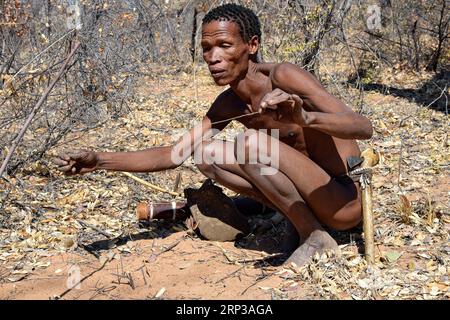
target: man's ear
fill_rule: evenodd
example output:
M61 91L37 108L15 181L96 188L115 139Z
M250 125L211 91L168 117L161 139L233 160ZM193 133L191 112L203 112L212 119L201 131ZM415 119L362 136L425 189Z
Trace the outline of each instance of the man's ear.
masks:
M248 43L249 45L249 53L252 55L256 54L258 52L259 46L259 40L258 36L254 35L249 41Z

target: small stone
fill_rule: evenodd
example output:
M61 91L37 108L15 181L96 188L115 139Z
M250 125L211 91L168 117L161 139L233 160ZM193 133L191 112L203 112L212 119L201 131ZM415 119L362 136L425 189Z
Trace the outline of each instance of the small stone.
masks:
M74 245L74 241L72 237L66 237L63 241L63 246L66 248L70 248Z

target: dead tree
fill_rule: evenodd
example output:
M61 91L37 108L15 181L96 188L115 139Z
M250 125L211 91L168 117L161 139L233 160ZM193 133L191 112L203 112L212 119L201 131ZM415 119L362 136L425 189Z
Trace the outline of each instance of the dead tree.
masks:
M429 31L437 37L438 44L436 49L435 49L429 62L427 66L427 70L437 71L438 66L442 53L444 46L444 44L448 39L450 35L449 30L449 25L450 17L448 13L448 6L446 0L441 0L441 4L438 16L439 17L439 21L437 25L437 30L433 29Z

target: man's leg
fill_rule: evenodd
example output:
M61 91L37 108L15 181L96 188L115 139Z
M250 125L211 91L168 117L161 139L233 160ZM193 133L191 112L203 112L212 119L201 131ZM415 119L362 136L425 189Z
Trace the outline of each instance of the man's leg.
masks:
M323 229L308 205L304 200L295 183L286 175L282 171L278 171L275 175L269 176L260 175L260 170L266 165L258 164L244 164L230 163L226 159L225 152L235 147L235 143L216 140L210 143L204 143L206 154L214 154L214 159L223 159L219 163L208 161L198 164L199 169L206 175L223 185L235 191L254 198L284 213L296 228L302 240L302 244L294 253L288 261L292 261L300 265L306 262L315 252L327 249L333 250L337 248L337 244ZM340 229L353 226L353 220L348 218L344 211L337 215L331 210L320 212L325 217L332 216L323 223ZM280 163L280 168L291 169L285 162L285 155ZM330 197L329 190L321 189L323 199ZM308 161L314 164L317 168L321 169L305 156L301 161ZM314 177L315 171L309 171L315 181ZM286 152L285 148L284 145L281 152ZM336 217L343 220L335 221ZM292 150L303 156L293 148ZM307 182L311 180L309 176ZM344 207L349 207L349 203Z
M353 184L343 184L334 179L312 160L303 154L286 144L254 130L248 130L252 133L245 133L248 137L245 146L245 161L250 153L270 155L271 149L269 143L278 143L278 149L278 163L274 175L264 175L262 169L272 167L261 163L258 158L258 164L253 164L246 161L239 165L243 172L265 197L281 209L287 212L290 206L297 201L302 201L309 207L320 222L332 228L339 230L349 229L359 223L362 215L359 186ZM258 142L261 137L264 143Z
M347 229L356 225L361 220L361 207L358 190L354 184L348 185L343 185L333 179L321 168L308 157L289 146L260 132L251 130L246 133L244 163L239 165L256 187L289 218L296 228L300 236L301 244L288 260L302 265L316 252L321 252L325 250L338 250L337 244L322 227L319 221L335 229ZM272 159L273 162L278 157L275 162L277 166L274 175L263 175L264 169L266 173L271 166L261 164L262 160ZM248 162L252 154L256 164ZM277 148L271 148L271 143L277 143Z
M197 149L195 152L202 153L201 161L196 164L200 171L206 176L214 180L220 184L240 194L242 194L258 201L274 209L278 208L269 200L265 196L251 181L251 178L242 169L236 161L234 154L235 144L232 142L215 139L211 142L203 142L201 149Z

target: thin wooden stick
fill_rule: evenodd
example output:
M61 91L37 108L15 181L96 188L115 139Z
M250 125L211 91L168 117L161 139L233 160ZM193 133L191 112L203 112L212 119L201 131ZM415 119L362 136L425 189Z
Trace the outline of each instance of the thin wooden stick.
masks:
M213 122L210 124L212 125L225 122L240 118L250 116L256 114L261 114L261 112L257 111L256 112L248 113L250 114L245 114L237 116L222 120Z
M165 247L157 254L155 255L158 256L164 254L164 253L169 251L175 248L182 240L181 238L180 240L178 240L170 244L166 247Z
M364 237L365 247L365 258L369 264L373 264L375 261L374 236L373 219L372 185L371 176L373 174L371 172L365 173L361 176L362 200L363 222ZM366 149L360 154L364 159L362 164L362 168L371 168L377 164L379 160L378 155L371 149Z
M103 235L108 238L112 238L114 236L109 233L105 231L104 231L97 227L93 225L77 219L76 221L83 227L85 228L89 228Z
M71 33L77 29L72 29L69 31L51 44L38 54L34 57L33 56L32 60L22 67L13 75L12 79L13 79L24 69L34 61L40 56L64 38Z
M10 149L0 169L0 178L6 169L7 165L10 160L12 155L23 137L31 122L34 117L39 109L45 101L50 92L53 88L57 82L65 72L69 62L79 47L81 43L77 42L67 57L64 63L61 67L58 73L53 81L48 86L39 100L33 108L31 112L16 138L14 139Z
M122 172L123 174L140 183L148 187L158 191L170 194L174 196L180 196L180 194L178 193L167 190L160 187L152 184L130 173L126 172Z
M100 267L87 275L77 282L77 283L66 290L61 294L57 296L54 297L55 300L59 300L62 298L74 288L80 284L88 278L97 272L101 271L106 265L106 264L112 260L112 259L107 258Z
M228 278L232 276L247 266L244 265L234 271L230 273L224 277L216 281L215 284L216 284L223 281Z

